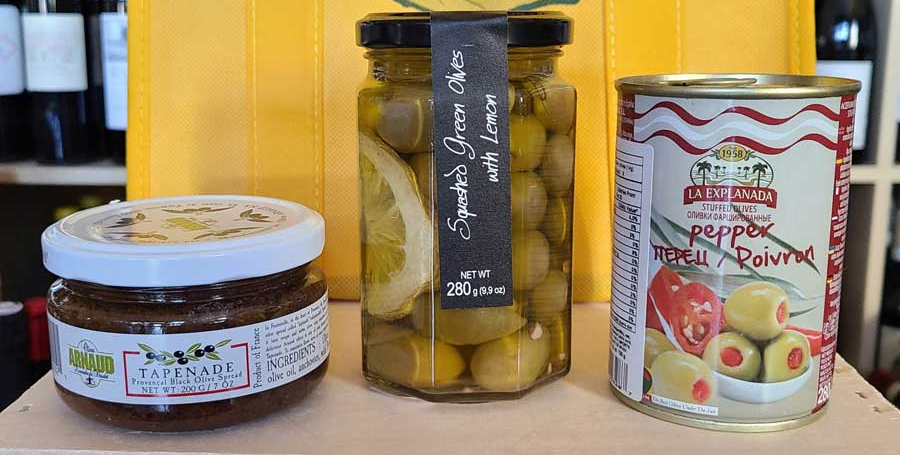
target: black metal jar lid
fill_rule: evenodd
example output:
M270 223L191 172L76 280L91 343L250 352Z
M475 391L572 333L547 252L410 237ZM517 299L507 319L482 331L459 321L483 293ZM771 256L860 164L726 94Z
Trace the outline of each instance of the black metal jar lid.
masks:
M357 41L358 45L370 48L431 48L430 13L378 13L368 15L357 23ZM508 42L510 47L533 47L569 45L573 39L573 20L560 12L509 12Z

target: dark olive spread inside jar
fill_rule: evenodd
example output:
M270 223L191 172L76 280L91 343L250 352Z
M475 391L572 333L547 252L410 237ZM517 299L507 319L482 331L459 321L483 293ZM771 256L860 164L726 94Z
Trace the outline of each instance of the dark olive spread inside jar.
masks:
M157 431L186 431L216 428L244 422L294 405L310 393L326 373L328 362L327 284L323 272L310 262L322 252L323 222L318 214L297 204L262 198L238 197L190 197L117 204L76 214L49 228L44 237L45 265L62 278L50 288L48 307L54 374L59 395L68 406L86 417L129 429Z

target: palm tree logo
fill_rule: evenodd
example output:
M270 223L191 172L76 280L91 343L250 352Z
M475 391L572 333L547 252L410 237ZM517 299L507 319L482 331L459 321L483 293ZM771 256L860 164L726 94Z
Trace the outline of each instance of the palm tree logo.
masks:
M769 166L761 162L753 165L751 171L757 175L756 184L757 188L762 186L762 180L763 176L767 175L767 171L769 170Z
M712 170L712 165L708 162L704 162L697 163L697 168L700 173L702 177L702 185L706 186L707 182L707 174Z

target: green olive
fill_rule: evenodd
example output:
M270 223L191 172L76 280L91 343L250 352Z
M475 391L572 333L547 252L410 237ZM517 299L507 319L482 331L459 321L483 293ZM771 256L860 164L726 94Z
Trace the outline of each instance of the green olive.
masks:
M439 301L436 296L437 304L431 305L431 295L424 295L417 299L413 307L411 316L413 324L417 331L426 336L430 336L433 328L436 336L445 342L455 345L467 345L478 344L505 336L518 330L527 322L520 314L520 304L515 300L512 306L463 309L440 309ZM432 309L436 306L438 308L436 312Z
M668 339L663 333L655 329L647 328L645 330L644 353L644 367L649 370L656 359L662 353L675 350L675 346Z
M704 361L714 370L727 376L746 381L752 381L756 379L760 371L761 359L760 351L755 344L739 334L732 332L719 334L710 341L703 354Z
M509 120L509 124L511 159L510 167L512 172L530 171L535 169L540 164L544 151L547 139L544 127L534 115L524 116L512 114Z
M789 316L789 303L787 293L777 285L766 282L758 281L741 286L732 292L725 302L725 318L728 326L754 340L763 341L771 339L779 335L787 325Z
M761 377L762 382L770 383L786 381L800 376L809 368L811 360L809 341L803 334L790 330L786 330L763 349L763 367Z
M433 175L433 153L418 153L411 156L408 161L411 168L415 174L417 183L426 211L431 212L432 207L433 187L434 178Z
M554 196L560 196L568 192L573 185L575 166L575 149L573 139L567 135L555 134L550 136L546 144L546 151L543 157L540 170L541 175L546 183L548 193Z
M364 343L366 346L373 345L395 340L406 336L414 332L411 329L404 327L378 322L369 328L365 333Z
M529 100L530 96L528 95L527 90L521 87L517 87L514 96L514 101L511 112L513 115L526 116L531 113L530 101Z
M536 229L540 224L544 216L547 206L547 193L541 178L533 172L516 172L511 174L510 179L511 201L512 220L513 226L523 226L529 229Z
M555 315L565 311L571 306L570 293L570 281L568 275L558 270L549 270L545 278L531 291L528 308L529 315L540 320L549 315Z
M565 196L561 197L551 197L548 201L543 221L539 227L544 234L552 247L559 247L569 240L571 232L571 219L572 215L571 202L571 196Z
M550 253L549 268L555 270L560 270L566 273L571 273L571 244L567 243L559 246L550 246Z
M365 363L367 373L401 384L416 388L429 388L446 386L454 383L456 379L465 369L465 361L457 349L438 340L430 340L414 333L367 346L365 352Z
M716 394L716 382L711 369L698 357L676 350L670 350L659 355L652 363L651 370L653 395L664 397L688 403L701 404L709 404L714 398Z
M531 290L545 278L549 269L549 244L543 234L535 230L528 230L523 233L514 231L512 236L513 284L515 290Z
M381 117L381 107L384 100L382 87L365 89L361 91L358 100L359 122L361 130L372 131L376 129Z
M524 390L530 387L547 368L551 350L551 334L537 322L523 330L486 343L479 346L473 355L470 366L473 377L478 385L487 390L508 392Z
M533 95L532 102L535 115L550 131L561 134L568 134L572 129L575 123L576 103L576 93L574 88L565 86L554 86L540 85L538 89L532 91Z
M377 127L377 131L381 138L399 152L406 153L426 152L432 150L433 122L432 93L430 89L406 86L408 87L395 87L390 92L390 97L381 105L381 114Z
M553 317L545 322L541 322L542 326L549 330L551 337L551 342L550 363L554 372L567 369L570 361L571 341L570 329L571 325L571 320L569 312Z

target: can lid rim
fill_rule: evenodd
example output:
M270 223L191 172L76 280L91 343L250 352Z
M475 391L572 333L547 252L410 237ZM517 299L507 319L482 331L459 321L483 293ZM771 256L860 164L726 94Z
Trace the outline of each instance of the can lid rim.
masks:
M615 87L620 93L689 98L741 99L823 98L856 94L861 90L861 83L856 80L843 78L820 76L776 74L728 73L695 73L691 74L666 74L635 76L622 78L615 80Z

